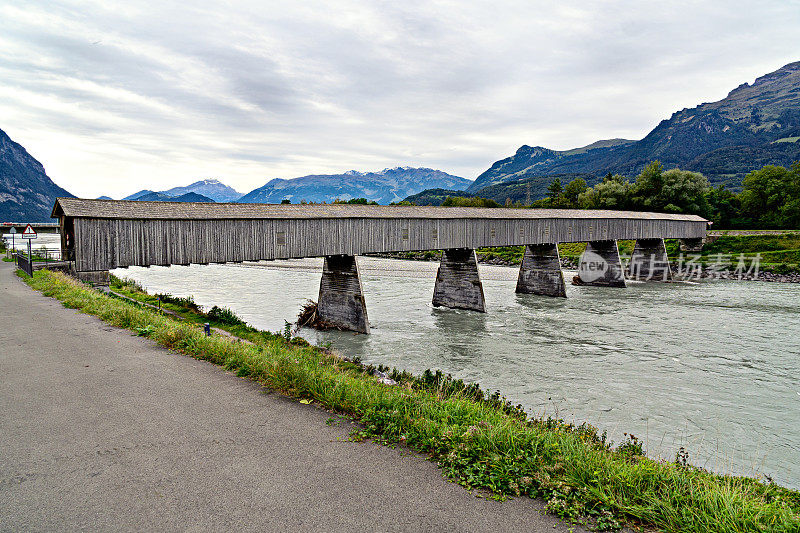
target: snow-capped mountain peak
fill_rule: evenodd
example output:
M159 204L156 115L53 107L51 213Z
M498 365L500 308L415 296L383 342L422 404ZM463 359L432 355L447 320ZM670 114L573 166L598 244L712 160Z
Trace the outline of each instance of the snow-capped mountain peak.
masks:
M429 188L439 188L464 190L472 181L428 168L402 167L398 166L375 172L364 172L353 170L333 175L310 175L287 180L274 180L242 197L239 201L246 203L279 203L283 200L290 200L295 203L303 200L316 203L363 198L383 204L387 204Z

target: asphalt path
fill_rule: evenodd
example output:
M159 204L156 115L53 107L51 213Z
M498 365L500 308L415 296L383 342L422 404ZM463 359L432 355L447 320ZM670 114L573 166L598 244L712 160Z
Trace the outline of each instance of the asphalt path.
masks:
M107 325L30 289L13 274L13 263L0 264L0 531L67 531L90 530L139 531L209 531L232 530L286 531L570 531L571 526L542 513L542 503L524 497L499 503L479 497L444 479L436 465L409 450L347 441L352 425L313 405L302 404L237 377L215 365L168 352L151 341Z

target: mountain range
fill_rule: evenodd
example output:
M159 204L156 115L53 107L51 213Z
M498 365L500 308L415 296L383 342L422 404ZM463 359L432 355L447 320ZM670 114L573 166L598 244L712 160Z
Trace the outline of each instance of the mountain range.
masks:
M756 79L752 85L745 83L734 89L722 100L675 112L669 119L664 120L641 140L613 139L594 143L578 149L558 151L539 146L522 145L513 156L497 161L477 178L467 191L473 193L491 185L559 174L588 174L594 178L588 181L590 186L610 172L633 177L648 163L658 159L667 168L678 168L702 172L714 184L723 183L733 189L738 188L745 173L767 164L788 165L800 159L800 62L795 62ZM537 197L541 197L546 189L546 184L535 191Z
M205 196L193 192L189 192L178 196L173 196L160 192L149 192L135 198L136 201L151 201L174 202L191 202L214 203L214 200Z
M34 158L19 144L13 141L4 131L0 130L0 222L51 222L50 216L56 197L75 197L69 192L58 186L48 177L42 164Z
M237 201L244 203L279 203L285 199L295 203L302 201L313 202L332 202L337 199L346 200L362 197L383 204L400 201L408 196L429 188L443 188L455 190L465 190L472 182L466 179L428 168L396 167L385 169L379 172L360 172L353 170L340 174L310 175L292 179L273 179L263 186L252 191Z
M156 192L151 190L141 190L122 199L126 200L174 201L197 201L230 202L235 201L243 195L239 192L216 179L206 179L198 181L186 186L180 187L176 187L163 191ZM201 200L180 199L183 198L192 198L191 196L185 197L188 193L197 194L207 199Z
M559 178L563 185L575 179L581 178L589 184L597 181L596 176L589 174L554 174L556 175L527 177L517 180L504 182L487 186L474 192L439 189L429 189L408 197L404 200L417 205L425 205L436 206L440 205L449 197L459 196L464 197L479 197L494 200L502 206L509 200L513 203L531 204L533 200L543 197L553 179Z
M666 169L675 167L702 172L714 184L723 184L736 191L744 175L767 164L787 166L800 159L800 62L795 62L734 89L722 100L679 111L660 123L641 140L609 139L571 150L559 151L539 146L522 145L512 156L497 161L474 181L429 168L395 167L376 172L349 171L342 174L319 174L290 179L274 179L244 196L216 179L201 180L186 186L160 191L143 190L125 198L171 201L265 202L325 202L363 198L385 204L409 198L419 203L438 203L450 195L486 196L502 203L507 199L526 202L543 197L552 178L559 175L563 182L581 176L591 186L611 172L632 177L651 161L660 160ZM56 196L73 196L48 177L42 164L0 129L0 221L35 222L48 220Z

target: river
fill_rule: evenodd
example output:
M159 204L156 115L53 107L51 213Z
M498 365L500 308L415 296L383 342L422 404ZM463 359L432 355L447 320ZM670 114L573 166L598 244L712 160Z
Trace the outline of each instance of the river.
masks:
M488 313L433 308L430 303L437 263L358 258L372 332L368 335L303 329L300 334L315 343L329 343L341 353L419 373L428 368L439 369L501 393L526 407L531 414L557 416L576 423L589 422L618 442L631 432L644 442L648 455L672 461L681 445L688 451L691 463L722 473L757 476L765 474L782 484L800 489L800 285L758 282L706 281L695 283L631 283L627 289L567 286L568 299L515 295L516 268L480 265ZM193 297L202 306L227 306L255 327L275 331L283 329L285 319L292 322L304 300L317 297L322 260L306 259L253 264L132 268L113 272L140 282L148 291Z

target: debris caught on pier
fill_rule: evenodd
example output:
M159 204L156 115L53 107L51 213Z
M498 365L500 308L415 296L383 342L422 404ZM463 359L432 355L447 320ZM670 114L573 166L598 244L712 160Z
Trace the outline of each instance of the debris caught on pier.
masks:
M318 314L318 303L309 299L304 303L298 316L297 325L300 327L307 327L322 330L335 330L344 331L344 329L321 319Z

